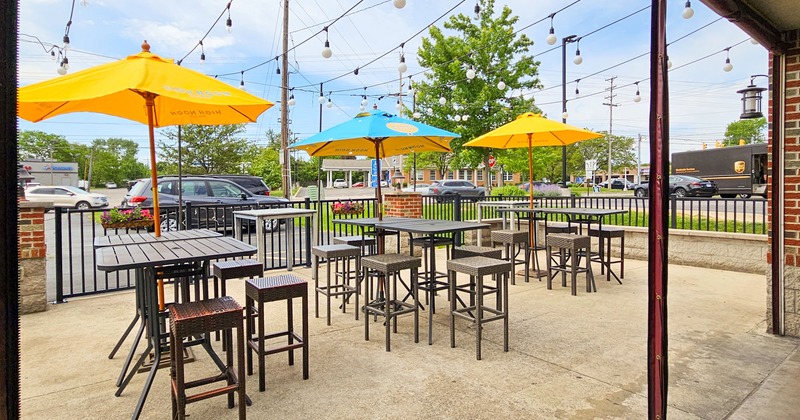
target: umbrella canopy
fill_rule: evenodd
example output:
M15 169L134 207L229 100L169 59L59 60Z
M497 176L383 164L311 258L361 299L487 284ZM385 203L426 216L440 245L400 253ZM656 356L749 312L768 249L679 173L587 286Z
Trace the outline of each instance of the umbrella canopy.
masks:
M255 122L258 116L272 106L272 102L257 97L218 80L174 64L172 60L163 58L151 53L149 44L144 40L141 52L124 59L90 68L76 73L20 88L18 92L18 117L35 122L59 115L76 112L92 112L121 117L148 125L149 131L151 175L153 188L155 229L156 236L160 236L160 230L154 136L153 128L174 125L192 124L213 125Z
M528 148L529 169L531 185L529 189L530 207L533 208L533 190L532 147L537 146L564 146L585 140L601 137L603 135L591 131L582 129L566 124L546 119L539 114L531 113L520 114L514 121L503 125L464 144L464 146L475 147L484 147L505 149L510 148Z
M337 125L291 145L290 147L306 151L310 156L369 156L377 159L377 170L380 175L380 159L391 156L416 152L427 151L450 152L449 142L460 135L398 116L379 110L359 113L353 119ZM382 202L380 182L377 182L378 218L382 219Z

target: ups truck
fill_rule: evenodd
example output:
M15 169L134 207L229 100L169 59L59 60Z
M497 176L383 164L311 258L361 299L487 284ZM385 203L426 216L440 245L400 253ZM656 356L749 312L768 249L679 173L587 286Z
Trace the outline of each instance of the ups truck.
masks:
M719 193L722 198L733 198L737 195L745 199L756 194L766 198L767 188L767 144L762 143L737 146L732 146L674 153L672 155L672 173L678 175L688 175L714 181L717 185Z

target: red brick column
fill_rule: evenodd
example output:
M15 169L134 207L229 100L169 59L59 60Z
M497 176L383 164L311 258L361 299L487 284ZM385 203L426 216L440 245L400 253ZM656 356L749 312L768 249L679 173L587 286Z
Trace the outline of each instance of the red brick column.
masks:
M421 193L415 192L393 192L384 194L384 202L385 216L390 217L422 218L422 197Z
M784 220L780 221L769 220L770 232L774 223L782 223L784 227L784 238L785 253L780 257L784 264L784 297L785 317L784 330L786 335L800 337L800 30L787 32L787 40L792 46L785 55L785 111L782 116L784 131L784 165L782 169L784 180ZM772 155L774 144L773 130L777 128L773 126L773 114L774 106L770 96L769 107L769 142L768 149L770 156L769 165L772 169ZM771 269L768 273L767 319L769 332L773 330L772 319L772 286ZM769 188L768 214L771 215L774 198L771 194L771 188ZM770 248L767 257L767 261L770 265L774 256L771 251L772 235L769 236ZM773 81L772 55L770 55L770 81Z
M46 291L46 250L44 224L44 209L41 204L34 204L23 201L19 203L18 222L19 263L20 275L20 314L45 311L47 306Z

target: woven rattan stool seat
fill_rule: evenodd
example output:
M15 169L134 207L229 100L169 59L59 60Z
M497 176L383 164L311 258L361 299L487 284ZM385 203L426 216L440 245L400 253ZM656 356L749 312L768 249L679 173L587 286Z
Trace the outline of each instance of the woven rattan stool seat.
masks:
M505 254L504 259L512 263L511 271L511 284L514 285L516 274L515 269L516 263L522 263L524 267L524 280L527 284L529 280L530 253L528 252L530 237L529 231L515 230L497 230L491 232L492 245L499 243L504 244ZM519 259L515 256L522 252L523 257Z
M269 302L305 296L307 293L307 282L291 274L285 274L246 280L246 295L257 301L265 302Z
M527 231L515 230L496 230L491 232L491 237L492 241L497 243L512 244L527 243L529 239L529 234Z
M549 234L546 238L546 242L548 246L571 249L575 250L587 248L590 246L591 240L588 236L584 236L565 234Z
M479 246L466 245L460 247L454 248L452 252L452 258L457 259L475 256L481 256L498 259L502 258L502 250L498 248L485 247Z
M232 297L226 296L220 298L170 305L169 310L171 367L170 371L172 410L172 418L184 419L186 415L186 404L201 401L213 396L228 395L228 408L234 408L234 393L238 393L239 419L245 419L246 402L244 374L244 338L242 308ZM213 376L186 382L183 356L184 338L199 336L209 332L222 330L227 342L233 343L232 330L237 329L236 351L238 363L234 365L232 348L226 352L226 362L224 366L219 366L220 371ZM203 385L203 391L193 395L187 395L186 390ZM208 389L208 385L223 381L223 386L214 389ZM208 346L207 342L203 345Z
M263 272L263 264L257 260L253 259L244 259L240 260L218 261L212 263L212 274L217 277L223 280L238 278L262 276Z
M596 229L589 229L589 237L597 237L599 240L599 249L597 253L593 253L593 261L597 261L601 263L601 274L606 274L607 281L609 282L612 274L620 285L622 283L620 279L624 277L624 262L625 240L625 228L614 226L602 226L600 230ZM616 238L620 239L619 256L617 259L612 259L611 240ZM620 264L619 276L611 270L611 264Z
M385 273L392 272L421 267L421 259L417 257L399 254L383 254L379 255L375 255L362 258L361 263L363 268L375 270Z
M591 238L588 236L584 236L572 234L550 234L546 236L547 259L548 269L547 288L552 290L552 279L558 271L562 273L562 286L566 287L566 273L571 272L571 294L576 296L576 277L577 273L586 273L586 292L596 291L591 266ZM585 260L585 267L579 267L580 255L586 256ZM553 264L555 256L559 256L559 262ZM553 248L559 249L555 254Z
M360 247L343 244L335 244L333 245L321 245L312 247L312 255L327 258L340 258L355 257L361 255L361 251Z
M507 261L498 259L481 256L473 256L464 258L454 259L447 261L447 269L472 276L481 276L502 273L507 273L511 271L511 263Z

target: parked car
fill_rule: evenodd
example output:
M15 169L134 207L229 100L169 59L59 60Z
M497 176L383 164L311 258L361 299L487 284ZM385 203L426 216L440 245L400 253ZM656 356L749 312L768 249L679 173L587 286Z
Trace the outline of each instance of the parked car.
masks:
M364 182L358 181L360 182L353 183L351 187L356 188L364 187Z
M619 189L621 190L626 189L631 190L635 189L637 185L634 183L621 178L615 178L611 180L610 187L606 186L605 188L615 189Z
M104 195L96 193L91 193L75 187L69 186L37 186L28 188L25 193L26 199L32 202L52 202L54 207L66 207L87 210L91 208L99 208L108 206L108 198Z
M224 179L233 182L246 189L255 195L260 195L269 196L271 192L270 188L269 188L261 177L250 175L229 175L222 174L218 175L204 175L213 178Z
M117 188L117 184L115 182L111 181L105 183L105 187L108 189L115 189Z
M343 179L335 179L333 183L333 188L347 188L348 186L347 181Z
M714 182L690 176L682 175L670 175L668 180L669 184L669 194L679 197L712 197L718 193L718 188ZM649 194L649 183L636 185L634 192L635 197L647 197Z
M438 181L433 181L428 189L428 195L436 196L438 201L441 202L459 193L463 198L468 198L477 201L483 199L485 196L485 188L476 186L469 181L461 180L442 180Z
M416 191L413 184L409 184L408 186L401 189L401 191L406 192L418 192L424 194L428 194L428 190L430 186L430 184L424 183L417 183L416 186Z
M289 201L281 197L273 197L254 194L234 182L219 178L204 176L182 177L181 189L183 202L189 201L197 208L192 216L193 228L229 229L233 226L232 206L249 206L261 204L286 205ZM131 208L138 206L145 207L152 207L151 179L147 178L139 180L123 199L120 207ZM165 210L177 208L179 203L178 196L178 177L159 177L158 182L159 199L160 207ZM161 229L166 230L178 230L177 215L173 212L166 214L161 223ZM279 230L279 220L273 220L265 226L267 230ZM229 205L223 209L206 206L221 205Z

